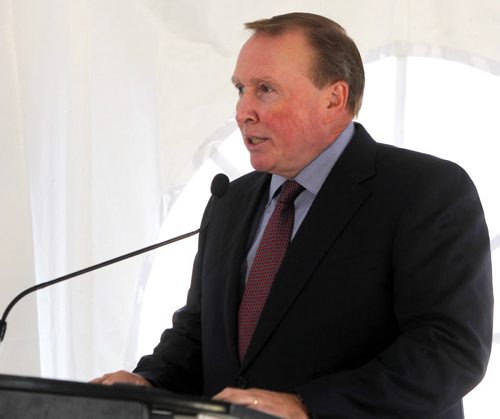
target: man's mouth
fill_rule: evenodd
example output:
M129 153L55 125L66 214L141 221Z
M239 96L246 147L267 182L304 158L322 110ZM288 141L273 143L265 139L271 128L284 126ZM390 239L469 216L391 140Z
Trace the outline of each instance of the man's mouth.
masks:
M267 139L262 137L248 136L247 138L247 142L252 145L258 145L262 143Z

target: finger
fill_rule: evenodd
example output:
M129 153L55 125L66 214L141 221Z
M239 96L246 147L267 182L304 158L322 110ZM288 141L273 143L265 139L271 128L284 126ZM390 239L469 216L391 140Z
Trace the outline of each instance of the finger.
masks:
M102 384L103 381L107 379L107 377L111 374L107 373L109 374L104 374L103 376L97 377L89 381L89 383L94 384Z
M119 383L125 383L137 385L150 386L151 384L145 379L142 376L128 372L128 371L121 370L112 373L108 373L91 381L92 384L112 385Z
M233 388L226 388L212 398L215 400L222 401L234 404L242 405L246 407L250 407L255 408L258 404L258 390L245 390Z
M226 387L220 392L214 396L213 397L214 400L221 401L226 401L231 398L240 391L243 391L238 389L230 387Z

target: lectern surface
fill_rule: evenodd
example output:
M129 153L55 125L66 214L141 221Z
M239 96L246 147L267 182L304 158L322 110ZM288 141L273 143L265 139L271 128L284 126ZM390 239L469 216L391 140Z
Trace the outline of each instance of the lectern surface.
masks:
M214 401L192 398L157 389L127 385L119 385L107 386L71 381L7 375L0 375L0 419L29 419L33 418L60 419L88 419L112 418L129 419L205 417L263 419L272 417L243 407Z

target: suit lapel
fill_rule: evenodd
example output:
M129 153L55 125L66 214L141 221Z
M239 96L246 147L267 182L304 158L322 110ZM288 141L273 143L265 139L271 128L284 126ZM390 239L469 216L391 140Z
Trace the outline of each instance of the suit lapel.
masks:
M268 187L270 175L262 174L256 174L248 184L239 189L244 192L234 197L227 207L231 209L227 215L223 238L224 246L222 252L225 261L223 265L225 272L220 277L225 279L225 302L226 306L225 329L227 340L231 346L230 351L238 361L237 342L237 325L239 302L240 285L243 262L247 251L248 238L257 212L263 196Z
M371 191L360 183L374 175L374 162L376 150L376 144L361 127L357 125L357 132L323 185L301 226L289 247L282 265L274 281L267 301L241 367L243 369L249 364L269 338L312 275L324 255L333 245L349 221L369 197Z

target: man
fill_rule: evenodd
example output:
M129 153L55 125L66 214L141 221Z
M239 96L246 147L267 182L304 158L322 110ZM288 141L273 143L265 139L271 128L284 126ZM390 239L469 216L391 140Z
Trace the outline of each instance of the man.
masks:
M242 405L283 417L374 417L463 418L461 399L483 378L490 352L492 324L492 284L488 234L476 189L463 170L451 162L374 142L361 125L352 122L361 105L364 82L362 62L354 43L336 23L317 15L293 13L247 24L254 32L240 52L232 80L239 93L236 118L255 171L231 183L225 196L213 204L209 226L200 236L187 305L174 314L173 328L165 331L153 354L142 358L133 374L122 371L94 380L107 384L123 381L209 397ZM287 223L291 240L285 252L279 244L290 239L277 239L275 224L292 217ZM292 184L286 180L296 181L292 204L285 204L283 196ZM253 293L265 295L260 300Z

